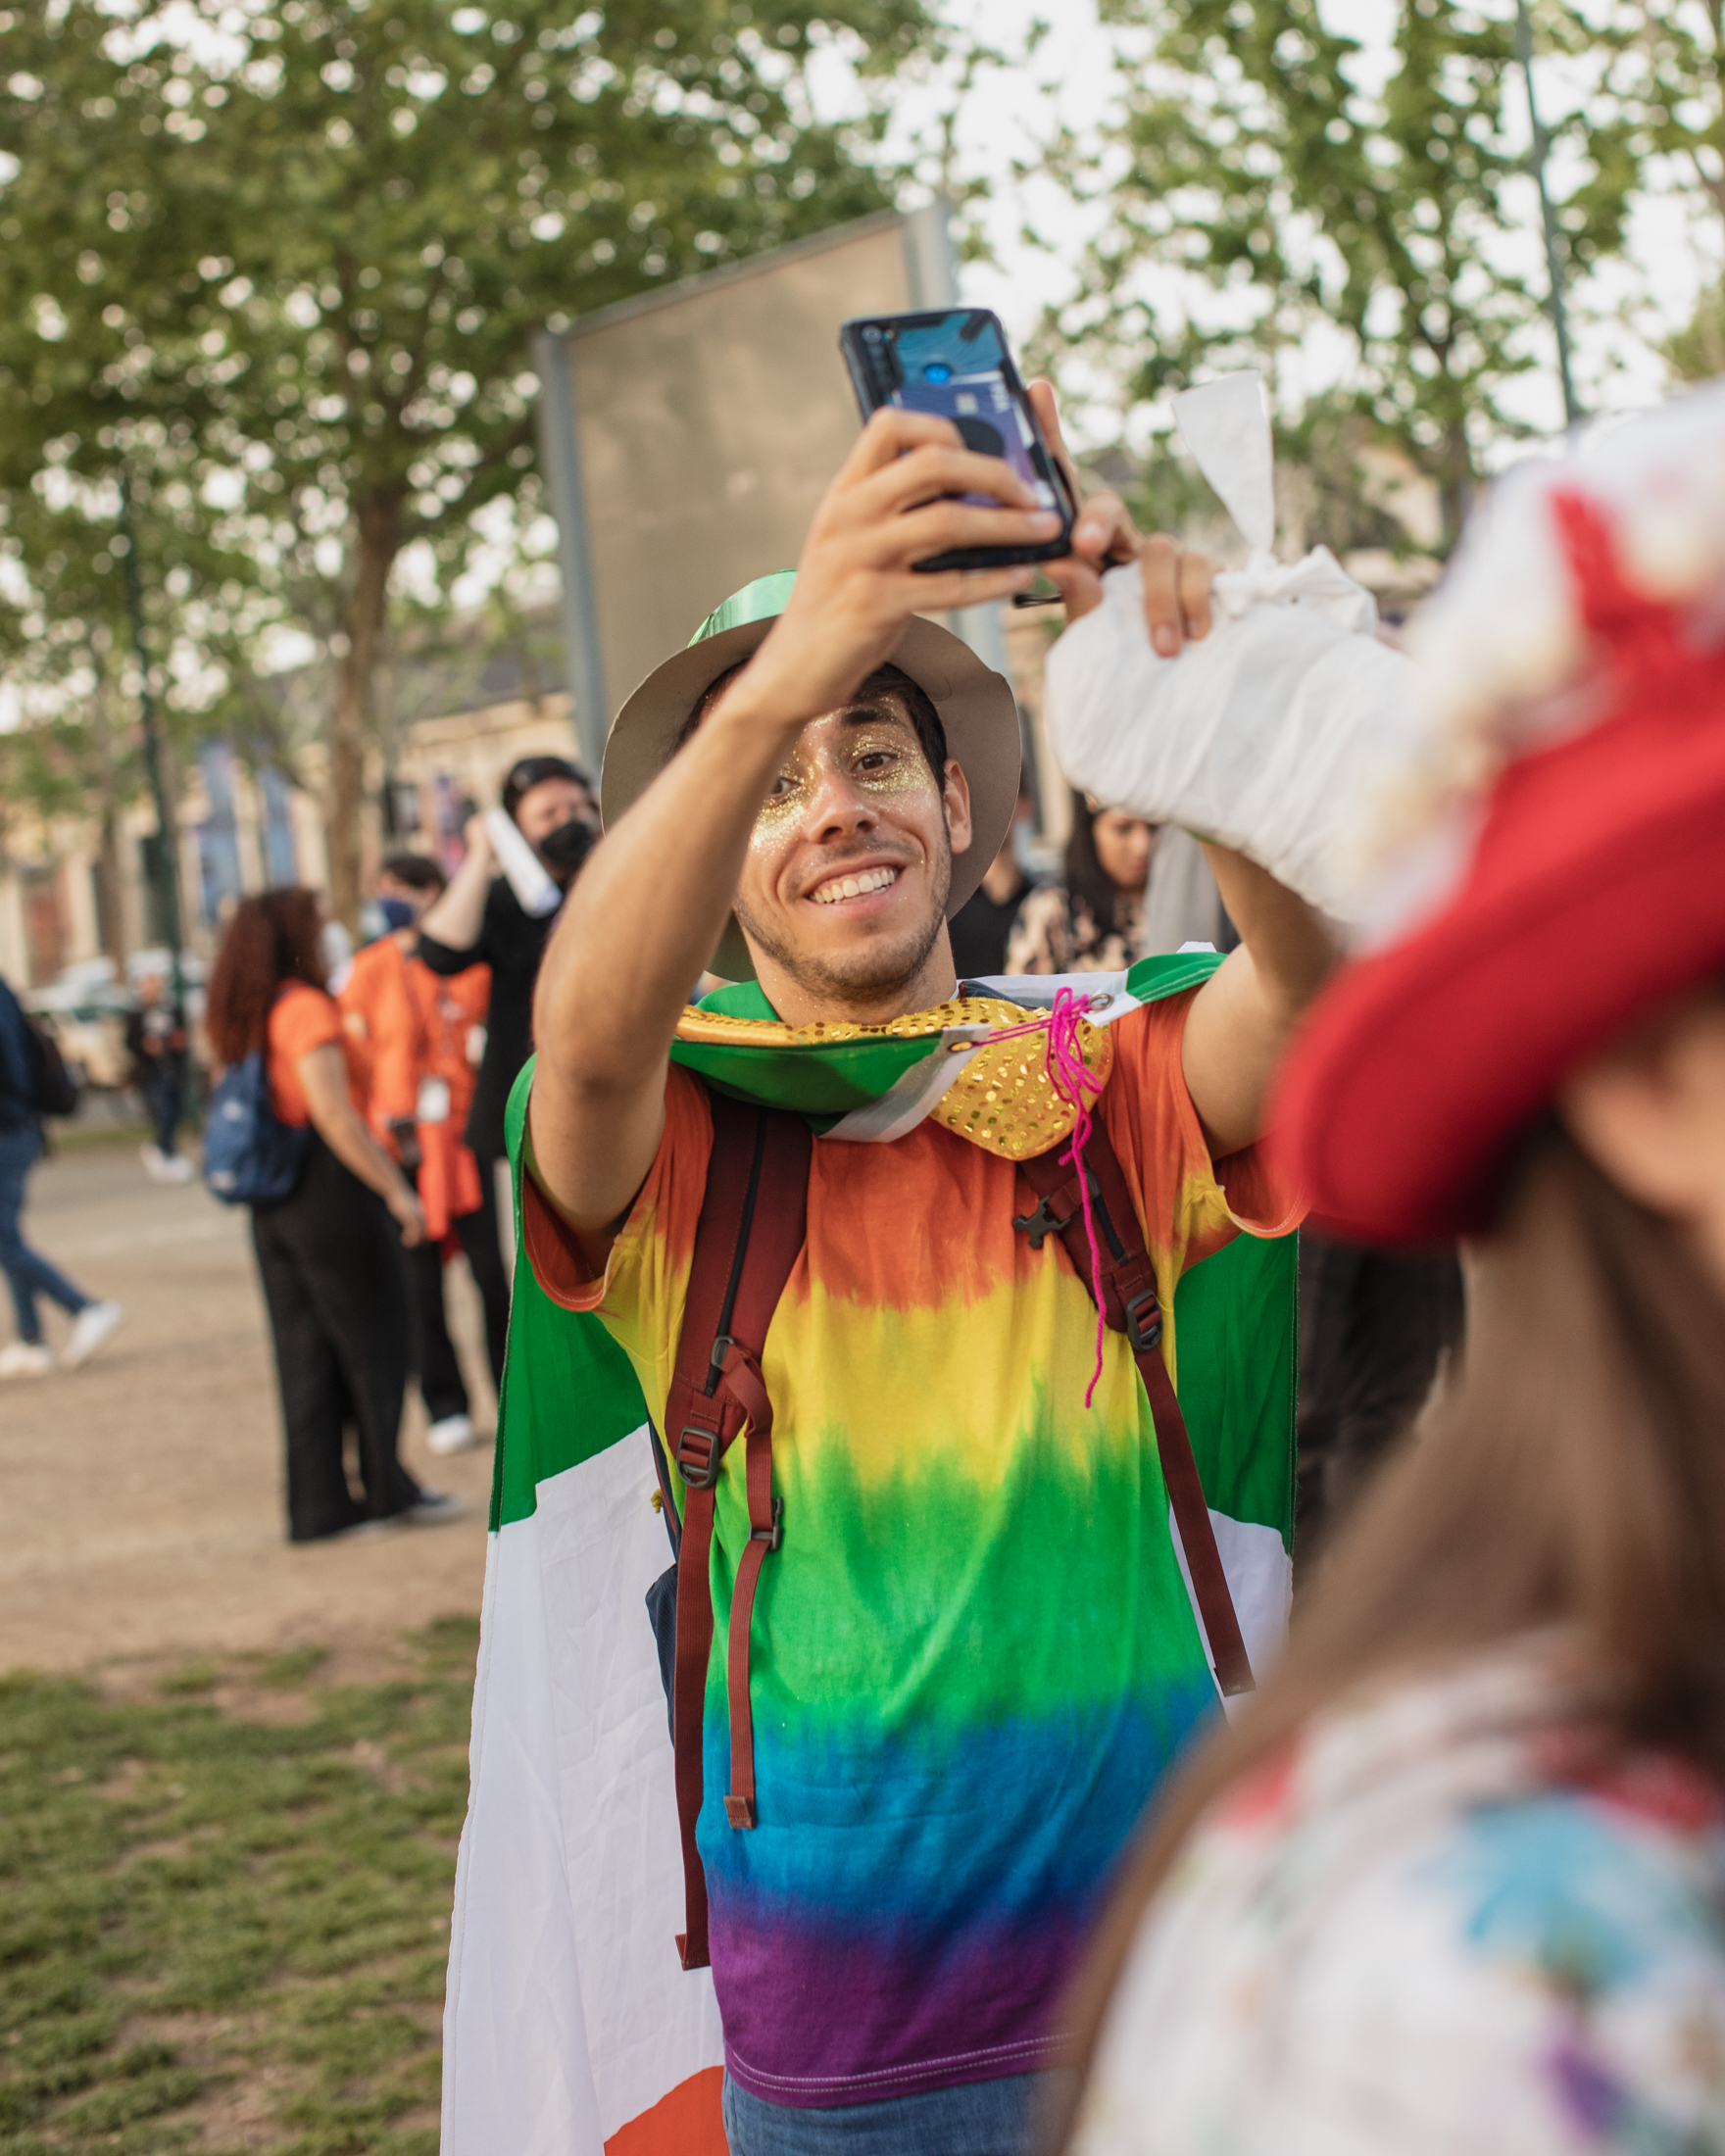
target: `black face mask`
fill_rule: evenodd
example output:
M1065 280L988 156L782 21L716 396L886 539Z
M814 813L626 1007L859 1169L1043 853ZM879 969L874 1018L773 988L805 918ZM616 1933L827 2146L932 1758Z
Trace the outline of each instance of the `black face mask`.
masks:
M536 849L547 869L557 878L566 878L579 868L596 841L592 825L581 818L572 818L555 828L539 841Z

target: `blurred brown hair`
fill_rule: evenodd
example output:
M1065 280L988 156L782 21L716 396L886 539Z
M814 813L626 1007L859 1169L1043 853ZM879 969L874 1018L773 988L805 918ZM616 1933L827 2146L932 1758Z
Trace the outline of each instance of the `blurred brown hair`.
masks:
M321 990L327 983L320 943L321 911L319 894L302 886L275 887L240 901L225 932L208 987L206 1022L213 1051L222 1064L231 1064L265 1046L269 1015L278 990L286 980L300 980Z
M1286 1655L1243 1715L1204 1745L1155 1809L1081 1973L1066 2020L1085 2068L1146 1908L1201 1816L1233 1782L1276 1752L1310 1717L1365 1681L1426 1669L1536 1628L1561 1625L1577 1637L1600 1685L1607 1734L1674 1750L1725 1784L1725 1307L1678 1226L1631 1201L1554 1123L1537 1142L1494 1236L1470 1269L1467 1357L1460 1383L1425 1420L1360 1505L1299 1617Z

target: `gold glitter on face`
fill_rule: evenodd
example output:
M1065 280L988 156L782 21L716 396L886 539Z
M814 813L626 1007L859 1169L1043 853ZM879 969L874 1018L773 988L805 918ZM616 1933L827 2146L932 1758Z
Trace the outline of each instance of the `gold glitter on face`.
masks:
M883 805L919 795L938 801L936 782L913 730L908 724L874 716L822 721L804 731L757 817L750 844L767 853L785 844L801 825L825 776L834 776L857 793Z

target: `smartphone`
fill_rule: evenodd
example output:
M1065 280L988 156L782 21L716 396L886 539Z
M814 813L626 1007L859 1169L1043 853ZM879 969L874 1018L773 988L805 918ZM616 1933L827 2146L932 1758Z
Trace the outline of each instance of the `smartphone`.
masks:
M999 318L987 309L956 309L846 320L839 330L840 347L864 419L883 406L933 413L954 420L968 449L1005 459L1033 491L1041 507L1060 514L1061 531L1047 540L1018 547L956 549L913 564L920 571L998 567L1038 562L1068 555L1077 509L1059 466L1049 452L1015 368ZM1000 506L986 495L961 497L980 506Z

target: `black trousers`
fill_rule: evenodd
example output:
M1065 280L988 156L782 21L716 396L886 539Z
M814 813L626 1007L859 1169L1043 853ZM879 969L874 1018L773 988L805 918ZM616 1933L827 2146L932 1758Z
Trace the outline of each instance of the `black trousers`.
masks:
M368 1518L393 1517L418 1501L419 1489L397 1458L397 1444L410 1358L410 1325L399 1243L387 1209L312 1132L299 1184L288 1199L253 1210L253 1238L271 1327L285 1436L287 1511L290 1541L313 1541ZM343 1464L344 1436L353 1429L364 1501L355 1500Z
M413 1311L415 1362L428 1416L434 1422L468 1411L469 1398L447 1325L444 1296L444 1267L440 1248L427 1243L404 1251ZM475 1211L452 1219L451 1226L472 1272L483 1305L488 1357L495 1385L501 1390L508 1328L510 1296L498 1237L494 1179L486 1162L480 1164L481 1203Z
M1453 1250L1430 1252L1386 1251L1353 1246L1303 1230L1300 1249L1301 1387L1299 1408L1300 1484L1297 1534L1310 1552L1340 1524L1382 1458L1420 1413L1446 1350L1459 1349L1465 1321L1460 1264Z

